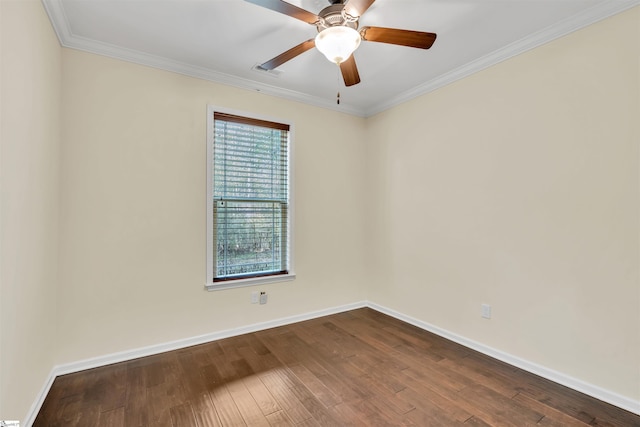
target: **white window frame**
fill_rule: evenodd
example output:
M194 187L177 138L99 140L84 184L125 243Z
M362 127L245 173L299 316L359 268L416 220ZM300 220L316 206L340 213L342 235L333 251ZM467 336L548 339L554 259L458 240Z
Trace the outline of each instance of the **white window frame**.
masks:
M206 159L207 163L206 168L206 217L206 245L206 277L205 290L212 291L294 280L296 276L294 266L295 253L294 248L295 213L294 192L294 164L293 160L294 136L294 127L293 123L276 118L262 116L251 113L223 108L212 105L207 105L207 129L206 142L207 150ZM288 241L289 247L289 266L287 274L253 277L233 280L214 282L214 225L213 218L214 204L213 200L214 154L214 112L241 116L254 119L275 122L289 125L289 159L288 163L289 169L289 204L288 208L289 220Z

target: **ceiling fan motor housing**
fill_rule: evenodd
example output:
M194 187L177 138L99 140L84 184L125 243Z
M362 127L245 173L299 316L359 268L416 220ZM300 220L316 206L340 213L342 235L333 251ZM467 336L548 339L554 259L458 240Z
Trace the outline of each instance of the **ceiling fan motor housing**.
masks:
M358 26L358 18L353 18L343 13L344 5L342 2L338 2L323 9L318 15L322 19L316 24L318 32L320 32L327 28L337 26L345 26L357 30Z

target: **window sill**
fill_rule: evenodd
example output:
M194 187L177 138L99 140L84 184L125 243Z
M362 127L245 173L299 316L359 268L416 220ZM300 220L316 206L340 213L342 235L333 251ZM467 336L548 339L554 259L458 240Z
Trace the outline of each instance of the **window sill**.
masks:
M259 277L255 277L235 280L210 283L205 284L205 290L210 291L215 291L227 289L251 286L295 280L296 276L294 272L288 274L278 275Z

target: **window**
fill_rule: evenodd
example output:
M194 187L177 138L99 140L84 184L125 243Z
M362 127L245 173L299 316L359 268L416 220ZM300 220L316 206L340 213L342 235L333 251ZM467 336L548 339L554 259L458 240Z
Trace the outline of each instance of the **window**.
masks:
M292 279L290 242L291 236L290 179L289 155L290 145L290 125L216 110L209 106L208 115L208 187L207 204L208 212L207 289L212 290L253 284Z

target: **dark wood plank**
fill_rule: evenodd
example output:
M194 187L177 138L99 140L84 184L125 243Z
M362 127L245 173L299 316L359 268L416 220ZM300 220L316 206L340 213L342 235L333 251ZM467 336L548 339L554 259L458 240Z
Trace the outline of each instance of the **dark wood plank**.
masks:
M282 409L278 403L258 376L253 375L243 379L244 384L264 415L266 416L275 412L280 412Z
M520 393L512 399L521 403L525 406L531 408L544 415L544 417L538 424L542 425L553 426L557 425L560 426L573 427L583 426L584 423L569 415L529 397Z
M175 406L170 409L170 412L172 424L173 427L195 427L197 425L193 410L190 404L186 402L186 404Z
M193 355L195 363L200 367L208 365L215 363L215 360L223 355L223 352L218 341L207 343L191 347L191 354Z
M222 422L221 422L209 393L207 392L190 399L190 401L198 427L215 427L222 426Z
M286 413L289 419L295 424L299 424L311 418L311 414L292 391L291 388L295 386L294 384L276 370L267 372L260 374L259 378L279 405Z
M183 386L187 399L190 400L199 396L207 391L208 387L202 371L194 368L197 364L194 355L190 352L185 352L178 354L177 359L179 367L178 375Z
M249 426L268 426L269 423L251 394L242 381L235 381L227 384L226 386L233 400L246 424Z
M536 425L544 416L544 415L525 405L517 401L508 398L480 384L466 388L458 393L459 398L466 402L465 409L477 414L492 425L512 426L516 427L530 425Z
M124 407L112 409L111 410L100 413L97 424L96 423L97 427L124 427Z
M360 403L357 401L353 401L349 403L341 403L333 406L327 409L332 418L336 420L342 426L359 426L366 425L371 421L361 417L353 408L354 404Z
M129 368L127 372L126 385L125 420L127 426L145 426L149 424L151 420L150 410L150 406L147 400L147 385L145 379L145 375L143 371L143 367L138 366Z
M464 422L463 426L474 427L490 427L490 424L489 424L485 422L480 418L475 416L472 416Z
M220 419L215 411L211 411L209 412L205 412L195 413L196 422L198 427L222 427L223 425Z
M622 427L640 427L640 416L628 412L486 356L373 310L365 308L262 331L63 376L56 378L33 425L37 427L109 426L146 427L196 426L201 427L237 426L361 426L365 425L446 426L521 426L576 427L590 425Z
M311 414L313 419L323 426L339 426L340 424L331 414L321 402L304 386L298 386L291 389L295 396Z
M293 425L293 423L287 416L286 412L282 411L273 412L266 416L267 421L268 421L270 426L279 426L284 427Z
M147 401L150 411L150 424L165 423L170 422L170 408L176 404L169 394L168 386L163 383L161 383L148 388L147 393L148 396Z
M452 419L445 413L433 407L429 408L425 405L424 407L418 408L406 414L405 419L414 425L419 426L444 427L463 426L462 422Z
M341 399L310 371L303 365L299 364L290 367L291 371L297 376L300 381L314 396L317 400L325 406L332 406L341 402Z
M388 411L385 407L381 405L381 401L375 398L371 398L355 403L349 406L358 414L359 418L366 420L369 425L380 426L395 426L399 424L392 411Z
M219 386L211 394L211 398L220 420L223 425L240 426L246 425L241 413L240 412L226 386Z
M405 379L408 385L405 389L397 393L398 398L404 400L409 404L417 408L422 408L428 402L442 409L442 411L448 414L449 418L461 422L465 422L474 415L463 409L456 398L448 398L429 387L407 376Z
M64 422L69 425L77 425L79 414L82 408L83 404L82 400L84 396L82 395L71 395L63 399L63 407L61 417Z

